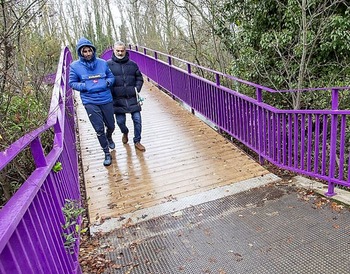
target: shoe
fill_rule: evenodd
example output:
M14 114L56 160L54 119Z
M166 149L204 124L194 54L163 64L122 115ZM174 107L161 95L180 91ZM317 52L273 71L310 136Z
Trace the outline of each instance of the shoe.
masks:
M124 144L128 143L128 133L123 133L122 142Z
M105 159L103 163L104 166L108 166L111 165L112 161L112 158L110 153L105 153Z
M108 138L108 145L110 149L115 149L115 144L112 138Z
M139 142L137 143L135 143L135 148L141 151L145 151L146 150L144 146Z

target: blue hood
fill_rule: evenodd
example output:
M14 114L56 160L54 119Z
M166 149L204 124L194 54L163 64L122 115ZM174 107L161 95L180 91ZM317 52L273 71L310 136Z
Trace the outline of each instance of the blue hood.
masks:
M96 49L95 46L92 44L93 43L86 38L84 37L81 38L80 38L78 42L77 41L76 49L78 56L82 58L82 56L80 50L82 47L87 46L92 47L94 50L94 57L96 53Z

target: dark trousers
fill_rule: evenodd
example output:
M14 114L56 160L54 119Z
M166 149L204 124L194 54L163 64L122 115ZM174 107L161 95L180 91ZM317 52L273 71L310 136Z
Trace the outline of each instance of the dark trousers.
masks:
M134 143L137 143L141 141L142 121L141 117L141 113L138 111L139 112L135 112L131 113L131 117L133 122L134 128L134 137L133 139ZM130 131L129 130L126 125L126 114L124 113L120 113L116 114L116 120L121 132L126 134Z
M90 121L97 135L100 144L104 152L107 153L109 152L108 142L107 138L111 138L113 131L114 133L115 125L113 105L112 102L107 104L101 105L86 104L85 107ZM105 127L107 129L105 132Z

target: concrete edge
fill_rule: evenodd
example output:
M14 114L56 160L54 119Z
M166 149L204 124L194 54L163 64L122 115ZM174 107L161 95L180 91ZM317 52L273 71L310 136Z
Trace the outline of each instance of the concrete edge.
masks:
M336 187L335 190L336 195L330 197L325 195L326 191L327 193L328 186L319 182L311 180L307 178L300 176L295 176L293 178L297 186L302 188L309 189L310 189L319 194L328 198L342 203L348 205L350 205L350 191L347 191Z
M122 219L120 218L113 218L106 220L101 225L94 225L90 226L90 234L93 235L100 232L108 232L120 228L126 224L136 224L140 222L149 220L170 213L181 214L181 210L204 203L235 194L251 189L280 181L281 181L281 178L269 172L268 174L242 181L233 183L229 185L224 186L213 189L194 195L177 200L164 203L148 208L141 209L129 214L125 214Z

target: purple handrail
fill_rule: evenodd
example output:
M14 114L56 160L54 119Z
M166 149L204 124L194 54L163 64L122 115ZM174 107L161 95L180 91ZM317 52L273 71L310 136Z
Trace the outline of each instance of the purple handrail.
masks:
M220 130L226 132L258 154L261 164L266 160L281 168L323 180L328 181L328 190L325 195L331 196L335 195L334 188L336 184L350 188L350 158L349 147L347 147L346 127L350 124L350 110L338 110L338 96L341 91L350 90L350 87L343 87L321 88L298 90L276 90L253 83L203 67L194 64L169 55L146 48L129 47L130 58L137 62L142 72L159 86L169 92L172 96L188 105L193 113L197 112L203 116ZM263 102L263 92L316 92L320 90L332 92L331 110L283 110L275 108ZM242 94L237 90L231 89L222 85L222 78L234 84L245 85L256 90L256 98L252 98ZM192 71L205 71L207 75L212 74L213 81L203 78ZM111 50L106 50L101 58L111 55ZM176 61L179 65L173 65Z
M63 232L69 233L61 228L65 221L62 209L67 199L80 201L78 161L76 145L73 92L68 86L69 63L73 60L69 48L64 48L61 54L55 79L50 109L46 123L37 129L19 139L4 151L0 152L0 171L24 149L29 146L36 168L20 188L0 211L0 273L82 273L78 262L79 244L79 238L69 252L64 246L65 240L62 236ZM51 129L54 131L53 148L45 155L40 139L42 134ZM53 168L58 161L62 166L62 171L53 171Z

